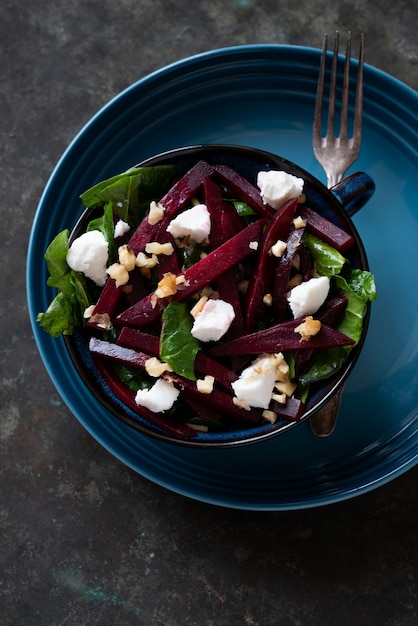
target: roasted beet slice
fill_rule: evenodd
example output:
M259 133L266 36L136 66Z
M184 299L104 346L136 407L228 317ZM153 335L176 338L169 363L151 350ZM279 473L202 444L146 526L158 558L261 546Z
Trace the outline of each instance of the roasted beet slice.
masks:
M226 165L217 165L213 168L215 171L215 178L221 181L227 188L233 196L245 202L258 213L259 217L270 218L274 215L275 210L267 204L264 203L261 197L259 189L253 185L234 170Z
M345 231L334 224L318 213L307 207L306 206L301 213L302 218L307 221L307 229L314 234L339 251L344 252L353 246L355 242L353 237Z
M245 303L245 325L248 332L254 331L259 325L264 315L266 305L264 303L263 299L268 294L272 295L273 289L275 267L277 259L271 254L270 249L279 239L283 240L287 240L291 223L298 205L298 198L290 200L277 210L267 227L263 235L257 254L257 263L255 271L252 276L249 283Z
M274 412L281 418L284 418L293 421L298 421L302 416L304 412L305 408L304 403L300 400L292 397L288 397L285 404L282 404L273 399L271 401L268 409Z
M264 330L259 331L228 342L218 344L209 350L210 356L219 357L247 354L275 353L283 351L295 350L305 350L342 346L355 345L353 340L337 330L322 324L321 328L317 335L313 336L307 341L301 340L300 334L295 332L295 328L305 320L303 319L298 319L276 325Z
M293 228L287 240L287 245L286 250L282 257L278 260L274 279L273 298L273 307L276 322L281 322L285 320L287 316L288 306L287 294L291 271L295 256L299 248L305 228Z

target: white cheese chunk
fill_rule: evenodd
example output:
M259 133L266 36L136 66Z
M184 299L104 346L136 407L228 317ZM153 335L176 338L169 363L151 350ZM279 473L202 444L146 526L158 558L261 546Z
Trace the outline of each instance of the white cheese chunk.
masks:
M160 378L156 382L150 389L141 389L137 391L135 398L136 404L143 406L156 413L171 409L179 394L179 390L175 387L173 383Z
M69 267L75 271L79 271L92 280L99 286L103 286L107 278L106 267L108 259L108 244L103 234L97 230L93 230L82 234L82 235L74 240L67 253L66 259Z
M291 289L289 297L289 304L295 319L314 314L324 302L329 292L330 284L329 277L321 276L301 283L292 289Z
M179 238L189 236L194 242L201 243L210 235L211 225L210 214L205 204L198 204L189 209L184 211L171 221L166 230L175 238Z
M303 179L292 175L284 171L276 170L260 171L257 177L257 183L264 203L269 205L275 209L279 208L288 200L292 198L298 197L302 194L304 183Z
M130 230L130 227L128 223L127 223L121 219L119 219L114 228L114 238L122 237L125 234Z
M269 405L277 376L277 368L278 360L276 355L266 355L256 359L250 366L243 370L239 378L231 384L235 394L239 401L246 403L253 407L267 409Z
M192 336L201 341L206 342L219 340L227 331L235 317L235 313L231 304L220 299L209 299L204 305L201 311L197 313L191 332Z

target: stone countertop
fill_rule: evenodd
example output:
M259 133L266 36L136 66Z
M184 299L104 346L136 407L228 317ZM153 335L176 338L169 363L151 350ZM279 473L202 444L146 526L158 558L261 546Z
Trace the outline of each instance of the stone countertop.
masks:
M2 71L0 107L2 194L1 366L0 439L1 448L0 543L0 623L5 626L84 624L146 625L351 626L415 626L418 622L418 522L417 489L418 467L369 494L331 506L301 511L259 513L224 509L196 502L169 492L136 474L113 457L86 432L61 401L44 368L34 342L27 313L25 289L25 258L30 227L41 192L62 152L91 116L122 89L161 66L211 48L254 43L282 43L320 47L324 32L367 32L367 62L418 89L418 2L342 1L213 0L209 3L174 0L48 0L4 1L0 8L0 55Z

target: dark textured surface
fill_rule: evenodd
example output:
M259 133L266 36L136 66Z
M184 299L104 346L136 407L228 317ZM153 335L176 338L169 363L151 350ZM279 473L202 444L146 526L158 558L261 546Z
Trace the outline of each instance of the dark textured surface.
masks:
M416 1L355 2L246 0L194 3L184 0L100 0L28 0L21 4L5 0L0 7L0 56L2 71L0 93L2 232L0 313L2 318L0 429L1 459L0 526L0 623L6 625L110 624L294 626L347 625L415 626L418 622L418 544L417 467L386 486L359 498L324 508L282 513L262 513L231 511L200 504L168 492L133 473L107 453L81 426L62 404L43 367L32 338L25 298L25 256L30 225L42 190L60 154L89 118L119 91L151 71L189 55L218 47L251 43L288 43L319 47L324 31L366 31L368 62L418 89L418 6Z

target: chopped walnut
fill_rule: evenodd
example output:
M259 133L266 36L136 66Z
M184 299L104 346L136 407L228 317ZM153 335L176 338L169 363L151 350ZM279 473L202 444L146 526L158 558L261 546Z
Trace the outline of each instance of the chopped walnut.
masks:
M296 327L294 331L301 335L301 341L309 341L311 337L316 335L321 329L321 324L320 320L313 319L313 316L307 316L304 321Z
M204 306L208 300L208 296L201 296L199 300L197 302L193 307L190 312L193 318L196 318L198 314L202 311Z
M164 274L161 280L159 281L158 286L155 292L157 298L163 298L168 297L175 294L177 291L176 279L176 275L169 272Z
M295 228L300 229L298 228L303 228L306 226L306 222L301 216L297 216L293 221Z
M286 404L287 399L287 395L284 393L279 394L275 394L273 393L271 398L280 404Z
M136 258L136 266L143 268L150 269L154 267L159 263L158 258L154 253L151 257L149 257L143 252L139 252Z
M153 200L150 204L150 208L148 216L148 220L149 224L154 225L158 223L163 218L165 209L164 208L159 202L158 204L154 201Z
M264 419L272 424L274 424L277 420L277 414L273 411L267 409L263 411L262 416Z
M287 248L287 243L281 240L278 240L271 248L270 250L272 255L278 258L282 257Z
M150 357L145 364L145 369L147 373L151 376L159 378L164 372L173 371L171 367L168 364L161 361L155 357Z
M296 389L297 385L293 383L289 380L285 381L278 381L275 383L275 387L281 394L285 394L287 397L291 397Z
M214 377L209 375L206 375L204 379L197 379L196 384L197 388L199 392L204 394L208 394L212 393L214 385L214 381L215 381Z
M125 266L119 263L115 263L110 266L106 270L109 276L116 281L116 288L127 284L129 280L129 274Z
M150 242L146 245L145 250L148 254L159 255L159 254L169 256L173 254L174 248L171 242L164 243L160 243L155 241L156 242Z
M133 270L136 264L136 255L132 250L129 245L126 244L119 247L118 250L119 263L125 267L128 272Z
M98 328L102 328L104 330L110 330L111 328L111 323L110 316L106 313L102 313L104 314L97 313L99 314L95 314L90 317L90 323L91 323L95 324Z
M185 275L184 274L180 274L176 276L176 280L177 290L181 290L189 286L190 285L190 281L186 279Z

